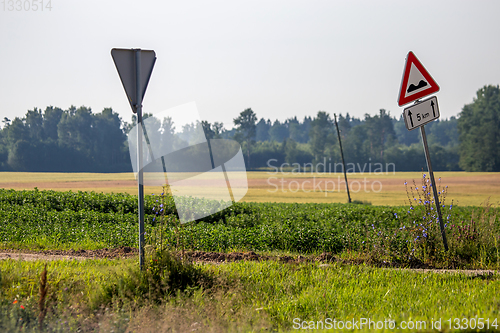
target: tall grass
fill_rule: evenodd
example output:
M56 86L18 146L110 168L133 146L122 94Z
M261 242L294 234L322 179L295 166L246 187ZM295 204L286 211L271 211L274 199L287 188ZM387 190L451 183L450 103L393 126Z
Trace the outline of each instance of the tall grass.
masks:
M399 223L398 227L391 229L376 227L373 223L369 231L368 240L364 248L373 257L379 261L401 264L447 268L500 268L499 250L500 236L500 226L498 218L498 209L493 207L487 200L481 207L467 207L467 213L452 204L446 205L447 186L438 185L438 198L442 213L444 228L448 243L449 251L445 251L434 199L430 180L424 173L418 186L413 180L413 187L405 182L409 206L406 213L394 213Z
M499 318L497 308L500 292L499 275L468 276L464 274L419 272L368 267L363 265L350 266L337 263L328 264L316 263L287 264L274 261L252 262L235 262L222 265L197 265L195 270L204 278L209 277L209 284L192 284L199 279L171 278L184 287L178 289L170 285L164 294L156 294L148 288L153 285L141 274L135 260L88 260L84 261L60 261L47 263L47 315L44 321L44 332L112 332L196 331L205 332L249 332L270 331L293 332L294 320L320 322L328 318L345 321L354 319L393 320L399 325L402 321L423 320L429 325L432 319L443 318L443 322L449 318L489 318L490 323ZM0 302L0 328L2 332L38 332L39 295L38 288L40 274L44 269L46 263L8 260L0 262L2 276ZM356 331L363 332L372 331L366 328ZM193 277L190 272L183 277ZM383 331L405 331L396 329Z

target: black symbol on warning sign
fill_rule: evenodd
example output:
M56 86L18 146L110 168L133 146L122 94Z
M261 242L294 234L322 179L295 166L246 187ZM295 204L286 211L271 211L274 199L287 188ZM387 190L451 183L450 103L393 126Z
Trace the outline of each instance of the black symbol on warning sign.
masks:
M407 93L409 93L424 87L427 85L427 82L423 81L425 80L420 80L419 84L416 87L414 84L410 84L409 89L408 87Z

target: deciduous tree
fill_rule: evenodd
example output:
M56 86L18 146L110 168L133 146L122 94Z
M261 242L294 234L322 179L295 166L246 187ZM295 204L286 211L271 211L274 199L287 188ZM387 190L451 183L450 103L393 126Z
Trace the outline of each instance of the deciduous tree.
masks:
M489 85L479 89L472 103L464 106L458 118L458 126L460 145L460 160L459 164L465 171L500 171L500 90L499 86L493 86Z

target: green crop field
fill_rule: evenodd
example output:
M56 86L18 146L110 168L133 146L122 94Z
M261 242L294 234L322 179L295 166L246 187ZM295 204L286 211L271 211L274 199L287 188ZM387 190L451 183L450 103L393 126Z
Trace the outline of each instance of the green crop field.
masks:
M333 330L333 321L360 325L362 319L385 325L380 331L405 331L406 325L414 325L410 331L436 331L433 327L439 319L444 331L462 331L480 325L483 332L498 330L500 297L500 278L497 272L500 265L500 232L499 209L494 206L456 206L447 198L442 208L450 250L444 252L434 209L425 190L421 188L414 191L413 205L388 206L330 203L259 203L241 202L198 221L180 225L172 198L168 195L146 195L146 241L149 250L144 271L139 271L137 258L118 260L53 261L47 264L47 283L40 282L45 261L28 262L10 259L0 262L0 326L3 331L38 331L40 324L45 331L57 332L76 331L211 331L294 331L298 328ZM126 193L74 192L30 190L19 191L1 189L0 194L0 246L4 249L21 249L25 251L116 248L123 246L137 247L137 197ZM276 259L215 264L191 263L176 258L183 251L253 252ZM408 268L459 269L453 273L419 272ZM492 271L467 274L460 269L487 269ZM354 331L369 332L375 329L366 325ZM42 295L48 285L48 295Z

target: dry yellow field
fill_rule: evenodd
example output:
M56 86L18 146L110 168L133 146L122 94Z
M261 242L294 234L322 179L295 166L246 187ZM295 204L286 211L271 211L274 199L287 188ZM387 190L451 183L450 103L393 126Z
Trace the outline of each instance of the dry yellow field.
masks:
M247 172L248 191L242 201L265 202L347 202L343 173L302 173L298 174L266 172ZM137 185L133 173L36 173L0 172L0 188L15 189L32 189L36 187L41 190L48 189L63 191L71 190L92 191L108 193L115 192L137 193ZM352 200L368 201L375 205L405 205L407 201L405 182L412 186L414 179L417 185L421 186L422 172L397 172L385 174L364 173L348 174L348 179ZM435 172L436 182L440 178L441 187L448 186L447 204L453 201L460 205L479 205L488 200L495 205L500 202L500 173ZM145 186L145 193L159 193L163 190L158 186Z

